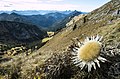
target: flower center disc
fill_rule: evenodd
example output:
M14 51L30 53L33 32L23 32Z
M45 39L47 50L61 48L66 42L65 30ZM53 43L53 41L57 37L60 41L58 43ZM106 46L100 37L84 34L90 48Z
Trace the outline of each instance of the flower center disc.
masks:
M100 46L99 42L95 41L90 41L88 42L87 42L82 46L81 47L79 50L78 54L78 58L83 61L91 61L98 57L100 53L101 44Z

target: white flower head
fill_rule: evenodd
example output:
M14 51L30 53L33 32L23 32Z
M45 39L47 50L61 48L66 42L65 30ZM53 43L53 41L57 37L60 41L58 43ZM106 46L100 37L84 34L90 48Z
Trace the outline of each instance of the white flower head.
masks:
M72 50L72 56L73 54L72 60L75 65L80 67L81 69L82 70L86 65L88 69L88 72L90 72L93 66L94 69L98 68L95 66L97 65L100 69L100 63L98 62L103 62L108 61L103 57L101 55L101 51L102 45L101 40L102 42L102 37L97 35L97 36L86 37L85 41L83 42L78 42L78 47L76 47L76 46L72 48L73 52Z

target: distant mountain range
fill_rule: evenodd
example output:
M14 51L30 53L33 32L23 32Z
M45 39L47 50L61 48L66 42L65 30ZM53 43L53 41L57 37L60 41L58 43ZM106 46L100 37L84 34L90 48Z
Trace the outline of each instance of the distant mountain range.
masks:
M35 15L19 15L22 14L16 11L11 11L14 12L9 14L8 12L4 13L1 13L0 16L0 21L7 21L18 22L22 23L35 25L39 27L40 28L47 30L51 30L52 27L52 31L53 30L57 29L62 28L63 25L64 26L70 19L71 16L71 18L80 14L84 14L82 12L74 11L73 12L71 11L58 12L54 12L53 10L53 13L49 13L42 15L41 14ZM65 20L65 19L69 19L69 20ZM63 20L64 22L65 23L62 22ZM34 10L33 12L35 12ZM62 24L62 26L60 25Z
M10 13L16 13L22 15L40 15L38 14L42 15L50 13L54 13L58 12L64 14L68 14L74 11L68 10L64 11L50 10L26 10L20 11L14 10L12 11L0 11L0 15L2 13L12 14ZM88 13L86 12L81 12L84 13Z
M9 14L10 13L1 13L0 16L0 43L10 45L14 45L25 44L30 45L30 44L34 44L36 45L37 44L42 45L41 40L45 37L47 36L47 32L45 31L57 31L63 28L64 26L65 28L66 23L68 23L73 17L78 15L81 14L82 14L82 12L74 11L72 12L68 11L71 13L63 13L57 12L44 14L44 15L39 14L37 15L21 15L14 12ZM32 45L33 46L35 45Z
M58 31L65 27L66 27L66 25L72 18L81 14L84 14L81 12L75 11L73 12L72 12L62 20L59 21L54 23L53 25L48 28L53 31Z

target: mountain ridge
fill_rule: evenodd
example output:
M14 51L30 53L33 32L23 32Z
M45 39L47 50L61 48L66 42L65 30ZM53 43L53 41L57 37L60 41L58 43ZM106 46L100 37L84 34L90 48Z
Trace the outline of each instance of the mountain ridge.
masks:
M7 14L16 13L22 15L40 15L38 14L43 15L50 13L54 13L58 12L64 14L68 14L74 11L68 10L64 11L52 10L25 10L21 11L13 10L11 11L0 11L0 15L2 13L9 13ZM87 12L82 12L84 14L85 13L89 13ZM80 12L82 11L78 11Z
M0 40L1 38L0 42L4 42L5 43L7 42L12 43L13 42L18 43L16 42L20 43L19 42L23 43L32 42L33 40L35 40L33 41L42 39L47 35L45 31L40 29L36 26L34 25L30 25L22 23L17 22L5 21L0 21L0 30L1 28L0 33Z
M9 14L5 13L0 14L0 21L12 21L24 23L29 24L35 25L42 29L46 29L46 30L50 28L57 29L57 27L51 27L51 26L60 21L61 21L68 16L71 16L69 15L73 16L72 13L74 14L76 12L73 12L69 14L63 14L58 12L45 14L46 15L39 15L41 14L37 15L20 15L13 12L14 13Z

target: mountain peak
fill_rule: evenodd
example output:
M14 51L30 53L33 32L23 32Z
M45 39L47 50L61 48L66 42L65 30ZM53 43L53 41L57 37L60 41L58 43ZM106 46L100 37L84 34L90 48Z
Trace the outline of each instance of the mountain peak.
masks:
M18 16L20 15L14 12L13 12L9 15L13 15Z
M9 14L5 13L1 13L0 15L4 16Z

